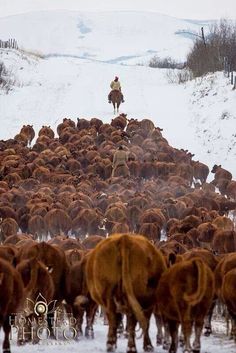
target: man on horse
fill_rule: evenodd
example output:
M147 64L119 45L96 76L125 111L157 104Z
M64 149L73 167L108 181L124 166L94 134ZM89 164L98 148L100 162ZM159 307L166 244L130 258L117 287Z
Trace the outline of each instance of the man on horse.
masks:
M121 91L121 86L119 80L120 79L116 76L114 80L111 82L110 86L112 90L112 91L109 93L108 98L109 103L111 103L111 95L113 91L119 91L121 95L121 100L122 98L121 102L124 103L124 99L123 95Z
M122 145L121 144L118 148L118 150L114 153L112 165L113 170L112 171L112 177L114 177L118 168L119 167L123 167L121 172L123 176L129 176L130 174L129 169L127 164L128 158L128 154L124 149Z

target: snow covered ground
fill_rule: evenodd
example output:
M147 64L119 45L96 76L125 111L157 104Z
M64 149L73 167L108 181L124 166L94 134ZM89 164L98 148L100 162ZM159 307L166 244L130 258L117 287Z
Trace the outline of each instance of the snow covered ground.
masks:
M40 344L34 345L29 344L23 347L18 347L14 341L11 342L12 353L29 353L39 352L43 353L52 352L77 353L77 352L86 353L106 353L106 341L108 326L104 326L102 319L98 318L94 327L95 339L91 340L84 337L80 338L79 341L67 340L69 341L47 339L40 341ZM225 323L221 322L213 322L213 328L214 332L212 336L208 337L202 336L201 343L202 346L201 353L235 353L235 343L226 336L226 330ZM152 319L150 330L150 335L154 348L154 352L159 353L165 353L168 351L163 350L161 346L155 346L156 327ZM127 346L127 339L121 336L118 340L116 353L125 353ZM143 352L142 346L143 342L142 338L138 338L136 342L138 352ZM182 352L182 348L180 346L178 353ZM140 331L138 331L137 336L140 336Z

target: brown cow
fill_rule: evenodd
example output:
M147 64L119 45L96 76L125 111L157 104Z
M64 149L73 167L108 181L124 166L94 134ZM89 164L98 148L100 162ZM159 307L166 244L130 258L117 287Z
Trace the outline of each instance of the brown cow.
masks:
M157 293L158 299L157 303L159 312L162 314L163 318L168 324L169 330L171 337L171 345L169 351L171 353L176 353L178 345L178 327L181 322L184 339L184 353L191 353L192 351L190 340L193 324L195 327L195 339L193 343L193 352L200 352L200 338L204 322L204 319L212 303L214 292L214 279L213 274L209 267L200 259L196 258L191 260L176 263L165 272L160 279Z
M23 126L20 131L20 133L26 135L28 140L29 146L31 146L31 143L35 136L35 132L33 128L33 125L23 125Z
M232 174L228 171L221 167L221 165L214 165L211 171L211 173L213 173L215 174L214 179L212 182L213 184L217 186L221 178L222 179L226 179L230 181L231 181L232 177Z
M226 273L223 278L222 288L221 293L223 302L226 304L229 313L233 321L232 328L232 332L231 332L235 342L236 342L236 268L234 268Z
M85 268L88 255L84 255L80 262L76 262L69 270L66 281L66 300L67 304L71 307L73 315L77 322L76 321L77 328L76 326L77 331L81 336L82 332L82 328L83 318L84 312L86 312L86 321L85 336L88 338L94 338L93 325L94 320L95 316L98 306L96 302L91 298L86 285L85 280ZM87 298L81 305L80 298Z
M166 267L164 258L148 240L141 236L124 234L126 235L114 235L105 239L96 246L96 248L89 253L86 264L86 277L88 289L93 300L104 307L109 323L109 329L107 341L107 351L112 351L116 347L117 335L116 337L117 328L120 322L122 312L128 314L128 327L129 335L127 353L136 352L135 339L135 327L138 320L144 332L144 350L149 351L153 348L148 333L149 321L156 298L155 295L159 279Z
M12 314L17 313L17 310L21 308L21 306L24 301L24 292L23 283L18 272L6 260L0 259L0 293L1 291L0 302L1 311L0 320L0 327L3 327L4 332L3 351L5 353L10 353L10 345L9 336L11 328L11 324Z
M11 218L6 218L2 221L1 219L0 222L0 241L3 241L9 236L17 234L17 232L19 229L19 227L15 219Z
M42 243L30 244L22 249L20 260L34 259L42 262L46 267L49 271L53 281L55 290L53 299L57 300L58 306L64 298L65 294L65 282L66 276L68 269L66 260L64 252L60 248L56 246L50 245L44 242L40 242ZM52 330L51 320L53 316L51 313L48 316L50 317L49 322L49 329Z
M206 183L207 178L209 174L209 170L208 166L203 163L202 163L198 161L192 161L191 163L193 167L193 175L196 180L199 179L202 185L205 183Z
M43 263L33 258L21 261L17 266L16 269L20 274L24 284L25 290L27 297L25 302L23 306L25 315L28 319L29 317L31 322L26 319L25 325L23 327L24 332L19 328L18 335L18 343L22 344L26 341L32 341L37 344L38 338L35 330L39 329L39 320L44 318L46 312L37 311L38 307L40 309L39 305L43 302L47 305L49 304L48 309L53 311L56 303L52 301L54 294L54 284L51 276L49 272L53 270L51 268L47 268ZM30 335L28 330L32 328L31 321L32 319L35 323L33 330ZM37 301L39 303L37 307Z
M54 236L58 234L63 235L61 234L67 235L69 230L71 229L71 219L65 211L61 209L52 209L46 214L44 218L46 229L51 235L52 236Z
M54 132L51 128L50 126L41 126L43 127L39 130L38 135L39 136L46 136L50 138L51 139L55 138L54 137Z
M218 229L227 230L234 230L234 222L229 218L225 216L217 216L212 222L212 224L216 226Z

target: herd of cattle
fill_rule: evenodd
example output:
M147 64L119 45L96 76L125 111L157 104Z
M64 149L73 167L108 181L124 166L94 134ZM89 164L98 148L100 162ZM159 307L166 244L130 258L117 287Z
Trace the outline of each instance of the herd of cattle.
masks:
M56 303L57 307L63 307L67 316L72 315L76 322L71 325L71 331L82 334L83 317L86 312L85 336L93 338L93 323L99 304L103 307L109 326L107 341L107 352L115 351L117 341L117 332L122 329L123 315L126 314L126 328L128 335L128 353L136 352L135 339L135 328L137 321L143 332L143 349L151 352L153 348L149 335L149 322L151 315L155 315L157 327L157 344L161 344L172 353L178 352L178 328L181 324L185 353L200 352L200 338L205 320L206 335L211 334L211 318L216 302L223 303L231 320L231 333L236 342L236 234L235 230L236 206L236 183L230 172L217 165L213 166L214 179L209 183L207 179L210 172L208 166L191 158L195 157L187 150L173 148L162 135L162 129L155 127L150 119L136 120L122 114L107 124L96 118L73 121L67 117L57 127L58 138L48 125L41 128L34 144L35 132L31 125L23 126L20 132L12 139L0 142L0 325L4 330L3 353L10 353L11 317L20 312L38 327L41 316L47 314L47 331L55 335L53 324L55 313L47 308L40 313L34 307L25 309L29 301L37 304L38 298L44 298L46 303ZM127 166L118 167L112 177L112 164L114 152L121 144L129 155ZM29 327L26 335L23 327L18 334L18 343L23 344L31 340L36 343L38 337L29 337ZM191 346L190 338L194 326L195 338Z

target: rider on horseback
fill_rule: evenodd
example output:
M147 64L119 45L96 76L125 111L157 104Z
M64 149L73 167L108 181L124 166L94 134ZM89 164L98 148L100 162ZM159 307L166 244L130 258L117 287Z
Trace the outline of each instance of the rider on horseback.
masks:
M114 81L111 82L110 86L112 90L109 94L108 96L108 100L110 104L111 102L111 95L112 91L120 91L122 99L122 103L124 103L124 99L123 95L121 91L121 86L119 80L120 79L116 76L114 80Z

